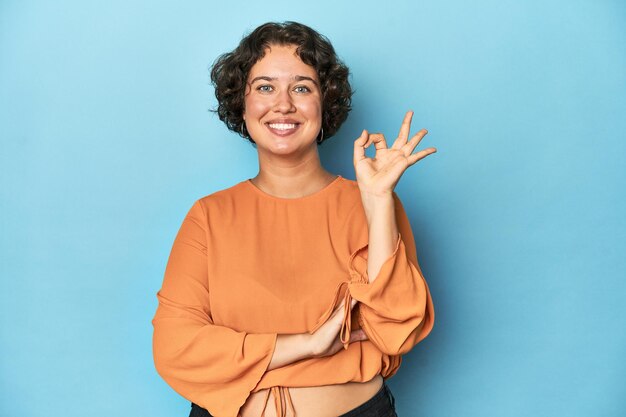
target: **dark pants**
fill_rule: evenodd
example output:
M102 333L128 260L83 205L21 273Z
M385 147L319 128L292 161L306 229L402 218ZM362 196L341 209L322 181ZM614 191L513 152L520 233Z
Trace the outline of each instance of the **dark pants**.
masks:
M388 386L383 382L381 389L371 398L364 403L344 414L338 417L397 417L395 410L395 400ZM206 409L202 408L194 403L192 403L192 408L189 417L213 417Z

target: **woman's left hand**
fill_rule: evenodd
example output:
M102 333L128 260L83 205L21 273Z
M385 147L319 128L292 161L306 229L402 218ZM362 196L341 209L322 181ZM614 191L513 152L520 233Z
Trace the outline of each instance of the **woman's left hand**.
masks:
M404 171L410 166L427 156L436 152L436 148L431 147L413 154L412 153L423 137L428 133L426 129L421 130L408 140L413 112L409 110L405 116L398 135L391 148L388 148L385 138L381 133L370 134L365 130L354 143L354 164L358 185L361 193L373 197L390 196ZM374 143L376 151L373 159L365 156L365 149Z

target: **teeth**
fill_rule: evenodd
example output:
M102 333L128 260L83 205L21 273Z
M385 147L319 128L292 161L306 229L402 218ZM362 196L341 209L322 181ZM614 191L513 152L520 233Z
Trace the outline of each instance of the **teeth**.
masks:
M296 126L296 124L276 123L274 124L269 124L269 127L273 129L281 130L285 130L294 129Z

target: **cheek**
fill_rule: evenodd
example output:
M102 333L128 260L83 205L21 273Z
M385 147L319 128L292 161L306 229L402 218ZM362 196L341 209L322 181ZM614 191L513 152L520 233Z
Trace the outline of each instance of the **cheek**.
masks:
M263 100L256 99L252 98L246 98L244 101L244 116L251 118L264 114L268 109L268 104Z
M310 117L321 117L322 113L322 105L319 99L309 100L302 102L300 108L302 112Z

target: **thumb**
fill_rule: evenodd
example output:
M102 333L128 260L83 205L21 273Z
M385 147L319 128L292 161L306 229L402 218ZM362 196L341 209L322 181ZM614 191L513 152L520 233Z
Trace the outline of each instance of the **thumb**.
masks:
M359 161L365 158L365 149L364 145L369 141L369 133L364 129L360 136L354 141L353 162L355 165Z

